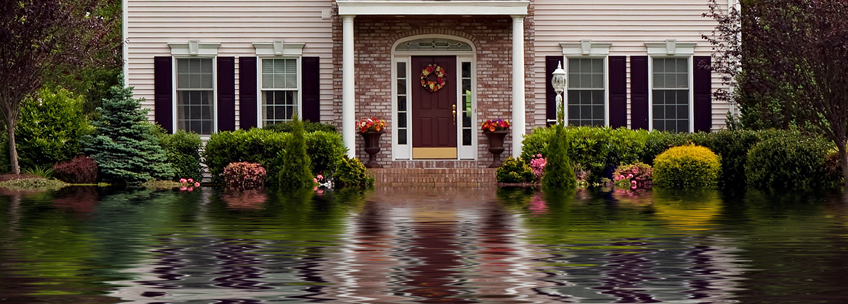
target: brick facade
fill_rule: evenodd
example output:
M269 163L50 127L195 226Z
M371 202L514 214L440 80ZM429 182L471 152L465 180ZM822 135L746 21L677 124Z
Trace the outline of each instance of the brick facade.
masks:
M356 83L356 98L355 117L379 117L387 120L387 133L382 136L378 162L387 167L402 167L402 162L392 162L391 158L394 123L392 119L392 97L391 84L394 80L391 74L392 47L397 41L411 36L433 34L456 36L470 40L476 47L477 115L477 126L487 119L503 118L511 120L512 83L512 19L508 16L357 16L354 20ZM529 133L535 112L535 71L533 2L524 21L525 34L525 93L527 132ZM334 3L333 38L333 62L334 120L341 127L342 114L342 23ZM479 129L477 133L478 161L466 161L472 163L471 167L485 167L493 161L488 151L487 139ZM359 137L356 146L356 157L366 159L368 154L364 152L364 141ZM508 157L514 139L511 135L506 138L505 149L502 158Z

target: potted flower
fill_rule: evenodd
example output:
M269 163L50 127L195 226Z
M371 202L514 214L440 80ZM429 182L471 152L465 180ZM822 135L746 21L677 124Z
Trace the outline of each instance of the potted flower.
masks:
M504 139L509 131L510 123L506 120L498 119L494 120L490 119L483 123L482 128L483 133L487 136L489 143L488 151L493 154L493 161L488 168L497 168L501 166L502 162L500 159L500 155L504 150Z
M369 160L364 165L368 168L380 168L383 167L376 162L376 155L380 150L379 140L381 135L384 133L385 121L375 118L364 118L356 121L356 130L362 135L365 142L365 152L369 154Z

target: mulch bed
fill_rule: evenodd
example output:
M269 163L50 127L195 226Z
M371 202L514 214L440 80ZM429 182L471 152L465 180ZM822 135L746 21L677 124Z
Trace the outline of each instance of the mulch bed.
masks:
M3 174L1 175L0 176L0 182L11 180L21 179L34 178L40 178L39 176L24 174Z

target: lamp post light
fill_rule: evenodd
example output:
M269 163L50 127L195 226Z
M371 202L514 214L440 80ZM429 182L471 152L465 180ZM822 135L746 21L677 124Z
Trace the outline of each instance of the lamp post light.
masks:
M557 117L557 124L563 126L564 124L564 107L562 94L565 89L566 85L566 72L562 68L561 61L560 61L556 70L552 74L552 85L557 95L556 97Z

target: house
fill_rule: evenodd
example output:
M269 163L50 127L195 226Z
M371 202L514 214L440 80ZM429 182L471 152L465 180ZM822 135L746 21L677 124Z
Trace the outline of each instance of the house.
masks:
M699 36L714 29L716 22L701 15L708 10L706 0L322 0L171 0L129 0L124 2L124 73L127 85L135 87L136 97L143 97L151 119L171 131L182 129L198 132L204 139L214 132L255 127L290 119L296 112L301 118L338 125L350 154L364 159L363 139L354 132L354 121L365 116L386 119L386 133L381 138L380 164L389 167L412 167L471 168L484 167L493 160L480 127L486 119L508 119L513 123L504 154L519 155L521 136L555 118L555 94L549 79L559 63L567 73L566 108L568 123L690 132L722 129L729 105L711 100L711 93L721 85L718 76L699 66L710 63L711 46ZM439 67L440 73L422 73L428 66Z

